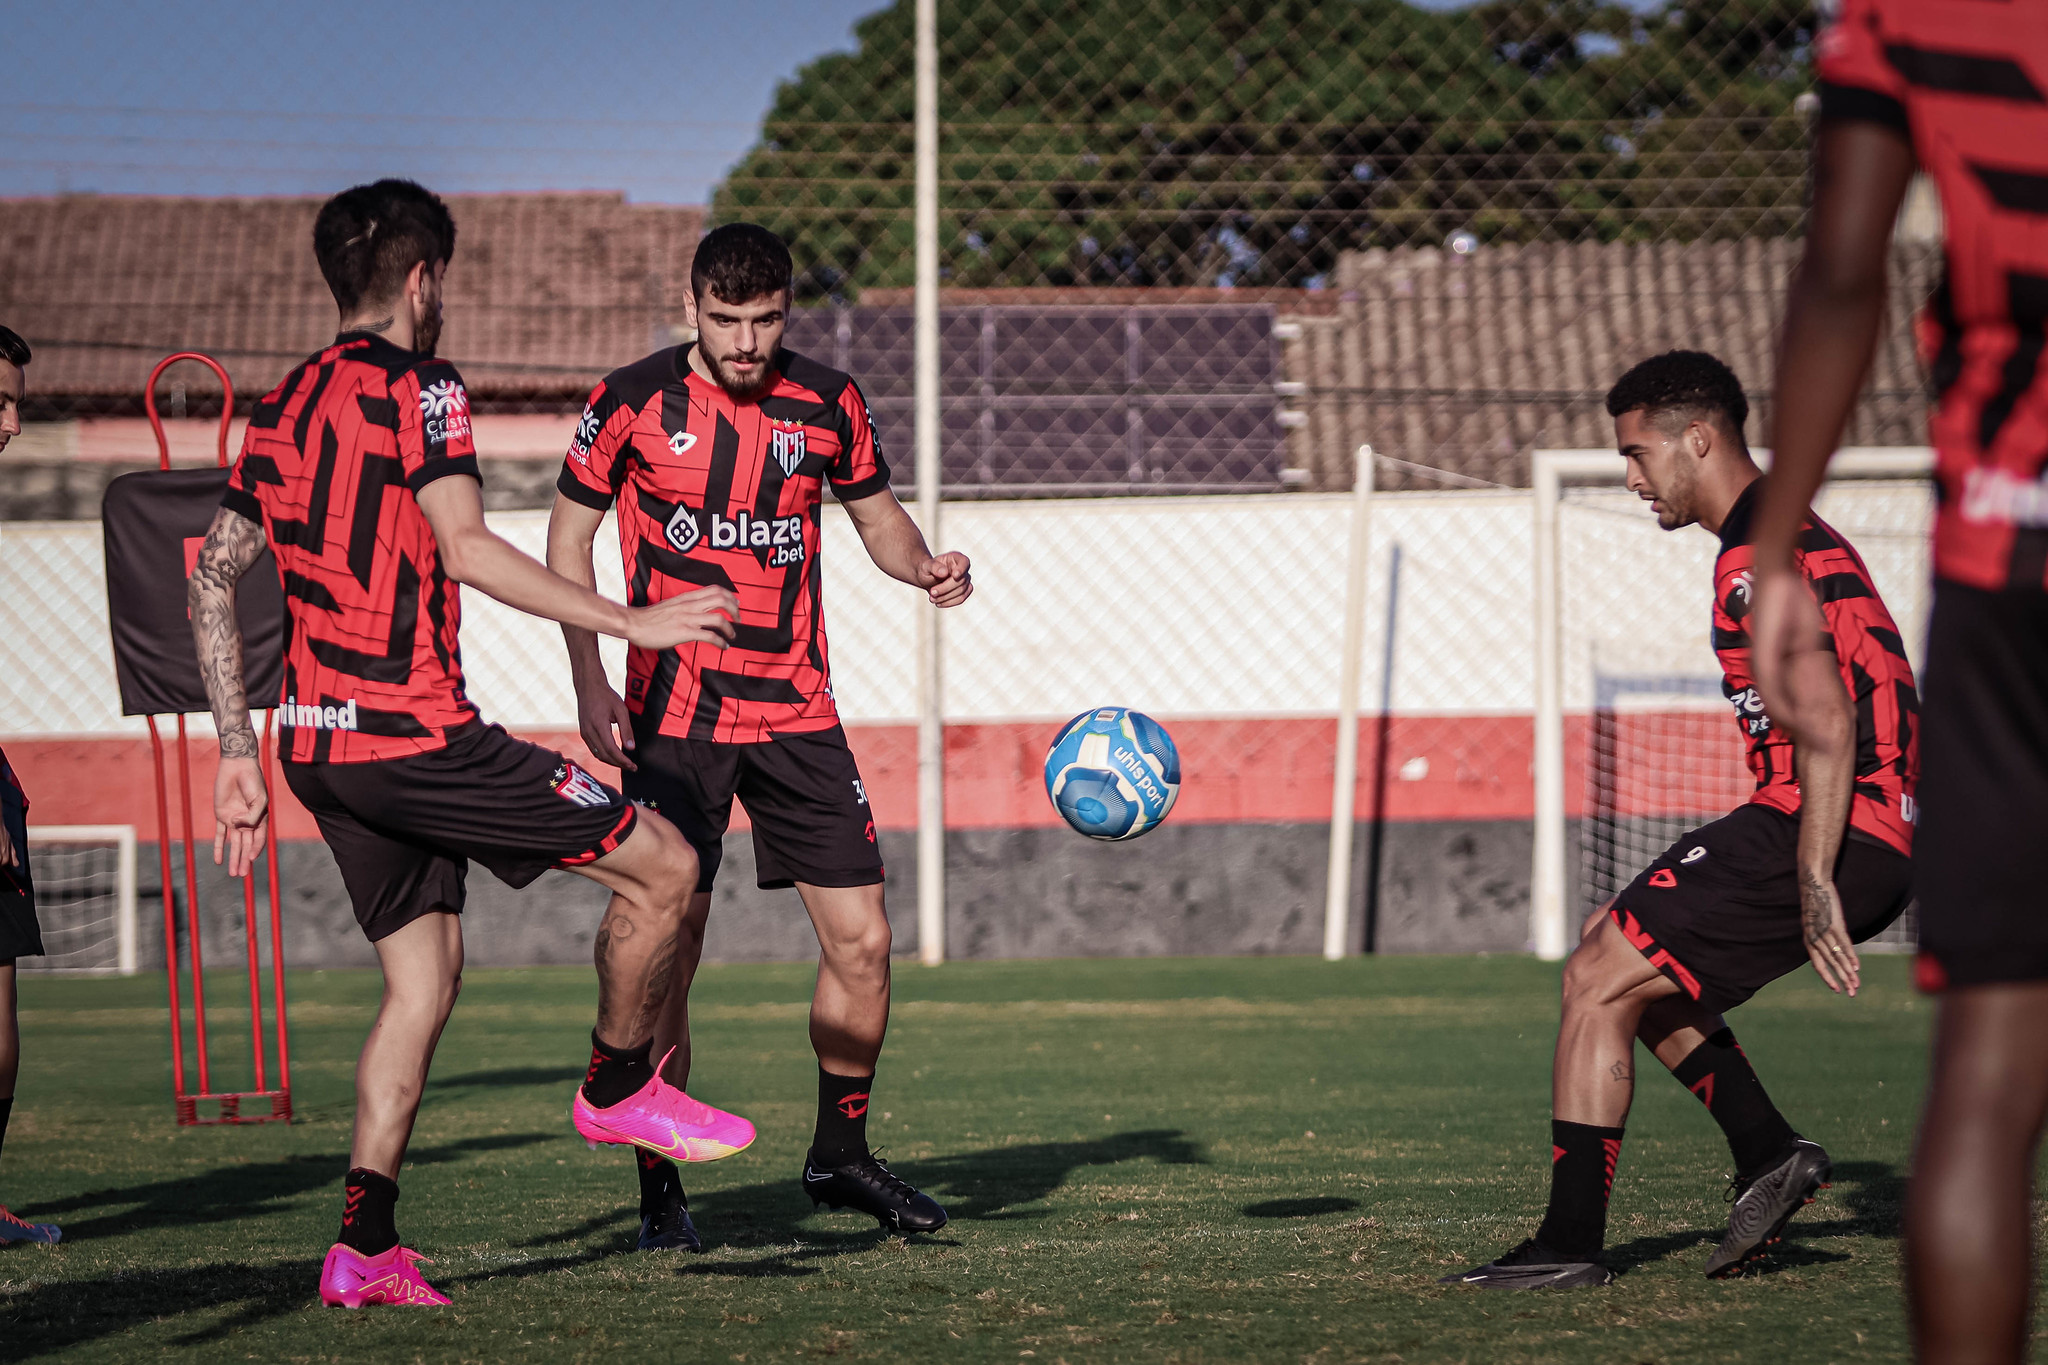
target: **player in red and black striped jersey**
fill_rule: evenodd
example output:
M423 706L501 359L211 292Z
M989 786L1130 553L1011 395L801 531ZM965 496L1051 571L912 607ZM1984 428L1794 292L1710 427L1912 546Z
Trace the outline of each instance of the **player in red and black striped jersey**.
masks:
M1632 491L1649 501L1666 531L1698 523L1721 539L1714 581L1713 641L1757 786L1748 804L1681 838L1588 922L1565 971L1563 1014L1553 1071L1552 1182L1549 1209L1536 1236L1494 1262L1446 1281L1515 1288L1605 1284L1612 1276L1599 1262L1607 1205L1633 1092L1633 1050L1638 1038L1701 1100L1724 1131L1736 1164L1736 1196L1727 1235L1705 1266L1710 1277L1734 1273L1766 1247L1829 1175L1829 1158L1820 1145L1797 1135L1771 1101L1720 1015L1809 959L1830 988L1856 993L1860 969L1853 946L1895 921L1908 902L1917 762L1918 699L1902 640L1861 560L1839 533L1814 517L1799 532L1797 568L1825 605L1825 620L1797 661L1811 706L1805 727L1789 735L1758 697L1750 672L1751 526L1765 482L1743 439L1748 403L1734 374L1712 355L1680 351L1645 360L1618 381L1606 399Z
M696 848L701 869L657 1046L677 1046L667 1076L681 1086L689 1071L686 1001L735 795L745 804L752 824L757 880L763 888L796 886L819 932L821 956L810 1031L820 1064L817 1126L802 1180L815 1201L869 1212L897 1231L935 1231L945 1211L889 1172L865 1143L865 1116L888 1014L890 937L873 813L834 706L820 593L820 504L827 485L848 512L876 566L946 607L966 600L972 589L965 555L935 554L889 489L889 469L853 378L781 347L793 278L787 247L765 228L735 223L709 233L695 251L687 315L698 339L612 372L592 394L564 463L550 530L549 564L579 582L593 582L592 545L606 511L615 509L630 602L655 603L708 583L735 591L740 615L726 648L632 649L623 700L611 689L590 631L565 625L585 739L597 756L622 767L626 794L675 820ZM643 1249L697 1245L677 1172L666 1163L642 1161Z
M215 859L246 876L262 836L268 801L244 687L234 582L270 545L287 598L285 695L280 699L286 780L317 820L385 973L386 993L359 1067L356 1123L341 1233L321 1270L324 1303L446 1303L421 1278L393 1223L399 1173L429 1063L459 985L465 871L473 858L516 887L554 866L581 872L614 892L596 941L601 998L590 1073L574 1104L579 1130L597 1113L607 1133L642 1132L661 1151L717 1114L657 1079L648 1049L687 899L697 875L694 853L668 821L648 816L566 758L485 725L464 694L459 650L460 584L475 586L512 607L659 648L725 641L738 603L718 586L632 609L609 601L524 556L485 527L467 395L456 370L433 356L441 319L440 285L454 247L455 224L440 200L412 182L384 181L343 192L321 209L314 250L341 311L341 333L255 406L233 478L200 553L188 590L194 634L220 738Z
M2048 11L2036 0L2007 4L1942 0L1847 0L1818 45L1821 113L1814 152L1815 189L1803 260L1788 303L1777 388L1801 399L1778 407L1774 487L1758 516L1757 669L1768 703L1796 728L1803 702L1780 660L1813 623L1816 605L1789 566L1795 529L1843 431L1881 326L1892 227L1916 169L1940 193L1947 274L1919 323L1936 401L1930 424L1937 460L1934 607L1929 629L1920 828L1914 857L1922 988L1941 993L1939 1026L1907 1217L1908 1275L1917 1347L1923 1360L2020 1360L2027 1340L2033 1158L2048 1110L2048 843L2040 836L2048 799L2048 321Z

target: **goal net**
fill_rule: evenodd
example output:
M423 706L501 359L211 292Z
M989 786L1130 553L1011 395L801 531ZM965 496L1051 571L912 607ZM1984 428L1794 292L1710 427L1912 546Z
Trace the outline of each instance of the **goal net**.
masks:
M30 867L45 956L18 960L18 970L25 974L134 974L138 969L136 890L136 839L133 825L103 826L31 826L28 830Z
M1712 572L1718 541L1699 527L1664 533L1644 503L1621 487L1622 461L1611 452L1541 452L1537 484L1539 537L1548 501L1555 593L1538 626L1547 631L1555 674L1546 698L1539 686L1539 732L1547 718L1562 752L1537 778L1555 787L1548 802L1538 791L1538 911L1543 910L1544 843L1550 842L1553 924L1537 924L1537 944L1561 952L1580 919L1630 883L1647 864L1687 832L1749 800L1755 786L1711 646ZM1918 661L1929 597L1926 541L1933 500L1923 476L1925 451L1844 451L1817 501L1817 512L1857 547ZM1911 948L1910 911L1870 947Z

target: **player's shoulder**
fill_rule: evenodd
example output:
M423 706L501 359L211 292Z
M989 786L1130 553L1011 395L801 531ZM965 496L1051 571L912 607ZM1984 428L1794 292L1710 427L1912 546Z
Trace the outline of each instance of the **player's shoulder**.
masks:
M645 407L655 395L679 379L682 346L671 346L656 351L632 363L616 368L605 376L593 397L591 406L595 408L602 404L607 414L621 407L630 407L637 411Z
M778 355L777 363L785 384L796 388L826 404L837 403L844 395L858 390L852 376L805 355L785 348Z

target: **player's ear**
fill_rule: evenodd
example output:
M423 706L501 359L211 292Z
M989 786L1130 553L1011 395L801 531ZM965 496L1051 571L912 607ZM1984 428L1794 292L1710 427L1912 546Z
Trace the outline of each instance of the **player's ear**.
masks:
M1685 438L1688 450L1695 459L1704 459L1712 449L1714 434L1705 420L1696 419L1688 423L1685 433Z

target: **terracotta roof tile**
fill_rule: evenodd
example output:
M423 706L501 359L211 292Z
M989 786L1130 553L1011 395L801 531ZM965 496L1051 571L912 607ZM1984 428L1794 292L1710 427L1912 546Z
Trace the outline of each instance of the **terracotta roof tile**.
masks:
M318 198L212 199L111 196L0 199L0 318L36 345L35 387L41 395L134 397L155 360L180 348L208 351L226 363L239 391L253 395L271 388L290 361L315 349L332 334L336 314L308 245ZM699 208L631 205L618 193L451 196L459 243L448 281L447 325L440 351L458 363L478 397L579 396L607 370L671 340L704 216ZM189 390L205 391L196 370L184 379Z

